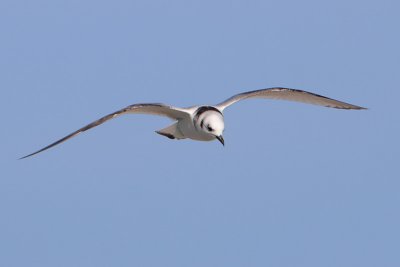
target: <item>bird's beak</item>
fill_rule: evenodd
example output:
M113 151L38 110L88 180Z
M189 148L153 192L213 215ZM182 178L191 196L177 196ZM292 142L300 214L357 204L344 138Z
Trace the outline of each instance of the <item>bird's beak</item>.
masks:
M224 147L224 139L222 135L218 136L216 136L216 140L217 138Z

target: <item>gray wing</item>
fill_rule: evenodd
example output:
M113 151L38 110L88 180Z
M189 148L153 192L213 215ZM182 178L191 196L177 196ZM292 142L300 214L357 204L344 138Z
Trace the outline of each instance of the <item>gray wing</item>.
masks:
M81 128L70 134L47 146L37 151L25 156L19 159L23 159L35 155L72 138L83 132L102 124L107 121L117 117L124 114L150 114L163 116L168 117L174 120L182 119L190 115L186 110L158 103L147 103L145 104L136 104L128 106L122 109L107 115Z
M329 98L324 96L301 90L285 88L275 87L277 88L270 88L246 92L235 95L217 105L218 109L223 110L227 107L235 103L240 100L251 98L261 98L276 99L292 101L300 102L317 105L334 108L341 109L365 109L365 108Z

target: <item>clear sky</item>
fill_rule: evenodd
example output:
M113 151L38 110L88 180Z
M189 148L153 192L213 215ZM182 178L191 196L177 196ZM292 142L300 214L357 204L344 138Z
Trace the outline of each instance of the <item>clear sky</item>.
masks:
M353 266L400 266L400 190L399 151L400 21L398 1L161 1L1 0L0 5L0 105L2 117L0 136L0 266L58 267L145 266L302 266L306 267ZM241 102L226 110L225 148L218 142L173 141L153 133L171 123L168 119L142 115L127 115L100 126L46 152L25 160L15 160L40 148L100 117L130 104L144 102L161 102L179 106L217 103L236 93L275 86L303 89L370 108L366 111L345 111L283 101L251 100Z

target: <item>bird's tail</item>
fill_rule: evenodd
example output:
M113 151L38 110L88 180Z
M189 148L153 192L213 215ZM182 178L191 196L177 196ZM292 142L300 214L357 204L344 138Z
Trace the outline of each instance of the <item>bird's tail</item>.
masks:
M165 136L171 139L183 139L185 138L183 134L181 132L178 127L178 122L175 123L167 127L157 131L155 132L161 135Z

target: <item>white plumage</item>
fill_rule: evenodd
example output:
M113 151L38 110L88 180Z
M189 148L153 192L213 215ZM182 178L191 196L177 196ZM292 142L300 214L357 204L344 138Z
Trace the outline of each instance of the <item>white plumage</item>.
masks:
M78 135L83 132L99 125L109 120L124 114L147 114L158 115L168 117L174 120L174 124L155 132L172 139L183 139L187 138L195 140L204 141L218 140L224 145L224 140L222 134L224 130L224 121L223 112L226 108L240 100L252 98L259 98L276 99L294 101L340 109L349 109L360 110L365 108L301 90L277 87L245 92L235 95L220 103L214 106L195 106L188 108L179 108L159 103L150 103L134 104L105 116L83 127L51 144L37 151L23 157L21 159L29 157L48 149Z

